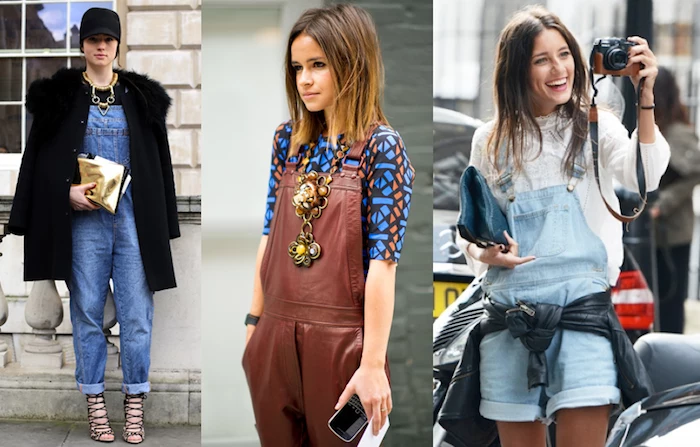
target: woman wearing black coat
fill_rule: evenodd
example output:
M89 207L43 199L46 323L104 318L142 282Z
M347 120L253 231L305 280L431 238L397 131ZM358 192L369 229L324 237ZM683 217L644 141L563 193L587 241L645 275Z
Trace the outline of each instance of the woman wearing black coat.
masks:
M114 441L103 398L106 343L102 330L104 306L111 276L120 331L125 415L124 439L130 443L141 443L145 437L143 426L143 401L150 390L148 376L153 309L153 291L176 287L169 239L180 237L175 190L165 120L171 100L161 85L145 76L112 68L121 35L118 14L106 9L92 8L83 15L80 32L81 49L85 55L86 69L62 69L49 79L38 80L30 86L27 96L27 108L34 118L22 161L9 224L9 232L24 236L25 254L24 280L65 280L69 288L78 389L87 396L91 438L103 442ZM95 184L74 184L79 153L97 155L129 167L132 179L114 215L87 199Z

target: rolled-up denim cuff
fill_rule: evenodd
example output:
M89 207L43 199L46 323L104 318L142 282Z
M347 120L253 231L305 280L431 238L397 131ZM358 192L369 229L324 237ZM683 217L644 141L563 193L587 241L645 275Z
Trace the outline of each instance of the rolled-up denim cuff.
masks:
M123 393L132 395L146 393L150 392L150 382L143 382L145 383L133 384L122 384L122 391Z
M527 404L509 403L489 401L482 399L480 403L480 414L485 418L497 421L510 422L530 422L544 419L544 413L541 407L537 405Z
M104 392L105 388L105 383L103 382L96 384L83 384L76 382L78 390L85 395L90 394L99 394Z
M550 418L554 417L558 410L568 408L577 408L597 406L602 406L612 404L618 404L621 399L621 392L617 387L611 386L591 386L562 391L551 397L548 402L546 408L546 415Z

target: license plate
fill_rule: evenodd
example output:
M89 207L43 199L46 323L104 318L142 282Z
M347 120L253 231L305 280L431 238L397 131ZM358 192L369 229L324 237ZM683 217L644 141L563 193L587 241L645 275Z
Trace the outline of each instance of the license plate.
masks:
M433 317L437 318L448 306L454 302L469 285L469 283L434 281L434 298Z

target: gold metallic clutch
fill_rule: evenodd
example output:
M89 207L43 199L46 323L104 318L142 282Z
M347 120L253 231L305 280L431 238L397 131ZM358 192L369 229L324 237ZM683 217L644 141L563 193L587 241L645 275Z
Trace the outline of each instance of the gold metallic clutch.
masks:
M94 156L90 154L80 154L78 157L78 184L85 184L94 183L97 185L92 189L86 191L86 196L89 200L105 209L110 213L115 214L120 200L130 181L129 169L122 165L98 156Z

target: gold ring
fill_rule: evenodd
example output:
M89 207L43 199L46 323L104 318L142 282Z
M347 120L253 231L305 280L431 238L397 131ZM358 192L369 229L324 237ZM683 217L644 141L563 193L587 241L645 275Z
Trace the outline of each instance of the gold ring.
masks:
M381 412L386 412L387 410L387 408L381 408Z

